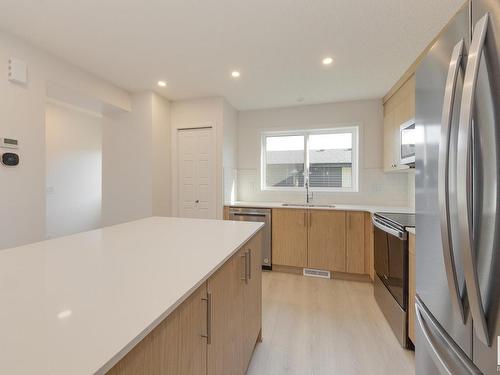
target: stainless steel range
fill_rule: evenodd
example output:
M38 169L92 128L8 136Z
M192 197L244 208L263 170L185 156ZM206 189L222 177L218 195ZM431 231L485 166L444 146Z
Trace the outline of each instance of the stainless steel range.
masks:
M407 330L408 324L408 235L406 228L415 226L415 214L375 213L372 219L374 226L374 266L375 270L374 291L375 298L401 345L406 349L409 345Z

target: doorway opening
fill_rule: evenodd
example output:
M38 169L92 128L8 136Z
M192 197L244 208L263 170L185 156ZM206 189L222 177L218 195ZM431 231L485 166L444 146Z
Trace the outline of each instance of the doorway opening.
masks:
M46 238L53 238L99 228L101 224L102 178L102 116L71 106L51 101L47 103L46 113Z

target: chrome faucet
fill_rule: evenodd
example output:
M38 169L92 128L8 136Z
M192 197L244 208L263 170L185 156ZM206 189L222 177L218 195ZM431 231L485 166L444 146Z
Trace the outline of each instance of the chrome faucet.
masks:
M306 179L305 183L306 193L306 203L309 204L313 199L313 192L309 192L309 187L310 189L309 183L309 179Z

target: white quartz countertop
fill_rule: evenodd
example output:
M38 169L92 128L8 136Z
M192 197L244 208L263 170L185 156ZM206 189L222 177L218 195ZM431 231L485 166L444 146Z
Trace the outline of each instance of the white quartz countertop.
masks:
M308 209L333 210L354 211L364 211L372 213L377 212L411 213L415 213L413 208L406 207L388 206L368 205L334 204L333 203L334 207L308 207ZM283 202L261 202L239 201L235 201L237 202L226 203L227 206L236 207L244 207L267 208L304 208L306 207L294 206L283 206ZM320 205L322 203L314 202L312 204Z
M19 375L84 375L104 373L203 283L254 234L261 228L261 223L153 217L132 222L6 250L0 251L0 374Z

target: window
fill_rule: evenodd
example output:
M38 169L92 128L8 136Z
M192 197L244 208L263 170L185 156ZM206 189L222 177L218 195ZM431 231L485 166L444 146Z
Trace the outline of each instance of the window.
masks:
M264 133L262 137L262 190L304 190L307 180L311 189L319 191L357 191L357 143L358 127L325 130Z

